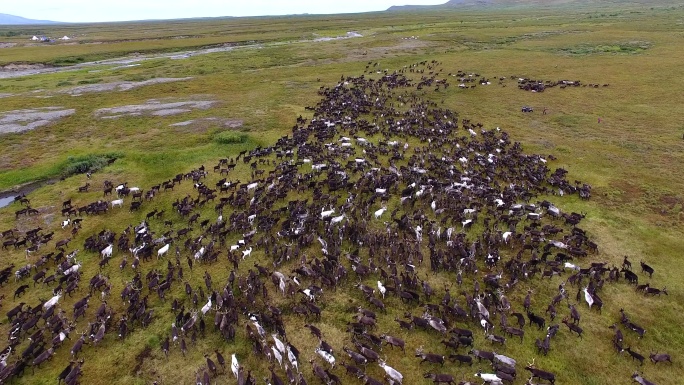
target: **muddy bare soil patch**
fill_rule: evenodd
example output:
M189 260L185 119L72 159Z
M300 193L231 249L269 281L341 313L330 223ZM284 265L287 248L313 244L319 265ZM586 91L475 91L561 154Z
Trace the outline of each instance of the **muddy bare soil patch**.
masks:
M75 109L66 109L62 107L44 107L38 108L0 112L0 134L23 132L47 125L61 119L69 116L75 113Z
M216 101L203 100L193 101L163 102L155 99L150 99L145 104L133 105L128 105L124 106L99 109L95 111L95 116L105 119L114 119L126 116L141 116L145 115L160 116L169 116L189 112L195 109L207 109L214 105Z
M145 359L151 357L151 349L148 345L143 351L136 355L135 359L136 363L136 365L133 369L132 371L132 375L138 375L144 363Z

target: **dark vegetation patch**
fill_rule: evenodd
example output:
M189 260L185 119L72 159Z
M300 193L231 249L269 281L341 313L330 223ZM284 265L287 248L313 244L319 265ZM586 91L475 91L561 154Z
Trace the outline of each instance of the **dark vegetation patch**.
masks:
M249 138L249 134L231 131L222 131L217 133L212 137L213 141L219 144L238 144L247 142Z
M100 78L96 78L94 79L88 79L79 81L77 84L82 85L93 84L97 84L102 82L104 80Z
M597 198L601 204L611 208L618 209L629 207L633 210L636 210L642 214L656 214L662 217L669 217L675 220L681 219L684 211L684 196L670 189L658 186L651 185L641 186L629 181L616 180L610 183L608 186L597 188L596 193Z
M99 154L90 154L81 156L71 157L68 158L61 167L61 174L63 177L67 177L78 174L91 173L98 171L122 157L122 154L117 152L111 152L113 153Z
M556 52L567 55L576 56L603 54L638 54L652 47L652 43L644 41L631 41L629 42L620 42L600 44L582 44L570 47L565 47L557 48Z
M143 351L136 355L135 360L136 364L132 371L131 375L138 375L144 363L145 359L146 359L152 356L151 355L152 351L150 346L146 346L143 350Z
M556 123L563 127L568 128L574 128L578 127L582 120L581 116L564 114L562 115L555 116L552 120Z

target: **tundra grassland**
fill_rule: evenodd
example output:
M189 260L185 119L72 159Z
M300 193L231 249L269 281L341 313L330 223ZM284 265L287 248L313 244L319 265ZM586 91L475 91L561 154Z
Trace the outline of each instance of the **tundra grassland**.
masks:
M635 370L657 384L679 384L684 370L684 329L680 318L684 312L684 264L679 260L684 249L684 120L680 111L684 101L681 65L684 61L684 10L680 7L617 7L613 9L563 8L556 10L457 11L184 21L119 24L0 28L1 39L18 45L0 49L0 63L64 65L125 56L130 57L230 45L233 50L178 59L151 58L130 67L107 65L0 80L0 112L54 106L76 109L76 114L24 133L0 134L0 189L61 176L75 159L99 154L117 154L117 160L92 175L90 193L76 193L87 178L80 173L34 191L28 196L40 215L15 219L18 202L0 210L0 229L41 227L61 240L71 235L61 228L60 203L70 198L82 205L101 198L104 179L146 188L204 164L209 170L220 159L260 145L267 146L289 133L298 116L312 117L305 107L316 105L319 88L336 84L342 76L358 76L370 69L393 71L418 62L437 60L446 74L462 70L490 78L492 85L460 90L456 78L449 79L452 86L428 97L487 128L501 127L529 153L554 154L551 166L567 169L569 177L592 185L592 200L584 201L574 196L552 197L564 211L587 213L581 225L599 245L599 253L579 262L600 261L619 266L627 255L637 268L641 259L656 269L651 280L639 273L640 281L668 290L669 296L645 297L621 280L600 292L605 305L601 315L581 305L583 340L569 334L564 326L547 357L538 355L533 342L537 334L527 325L523 344L512 338L496 352L516 358L519 364L517 384L523 384L526 373L519 367L535 358L537 366L556 374L557 384L628 384ZM205 364L203 354L219 349L227 359L233 352L260 381L268 374L267 363L254 355L245 335L243 316L235 342L224 342L209 319L207 332L183 356L175 345L167 359L159 348L173 321L170 304L150 295L155 320L146 328L138 327L122 342L112 330L99 346L85 346L82 384L193 384L196 370ZM390 365L404 373L404 384L430 384L422 375L425 371L449 373L476 382L476 370L492 371L485 363L469 367L448 363L443 367L418 363L412 352L420 346L431 352L446 354L435 331L401 330L393 319L412 309L391 297L376 329L405 339L407 354L385 347L381 353ZM325 293L323 317L316 324L342 361L342 346L351 344L346 328L357 306L368 306L352 277L339 290ZM81 249L86 237L105 228L119 234L130 224L138 224L153 208L166 208L168 219L180 224L185 220L168 210L174 198L196 193L185 181L174 193L162 194L137 213L114 209L105 215L86 217L72 247ZM617 354L612 346L610 325L618 321L621 308L648 331L642 340L625 330L627 344L645 355L657 351L672 354L673 363L639 365L625 353ZM150 100L169 102L196 100L214 101L211 107L168 116L142 115L103 119L97 109L144 104ZM16 384L52 384L70 359L69 350L100 302L94 297L86 316L51 360L11 381ZM317 383L308 361L318 343L295 314L285 315L288 339L301 351L300 366L309 383ZM20 302L34 304L53 296L49 287L32 287L19 299L11 298L19 283L12 278L3 288L0 336L8 336L8 321L3 313ZM112 284L111 304L117 318L126 310L118 295L134 272L118 272L123 252L115 251L112 263L103 270ZM190 77L182 81L149 85L125 91L88 92L76 97L64 92L76 86ZM550 80L567 79L610 86L551 88L540 94L517 90L516 77ZM532 308L540 314L566 275L541 284L538 279L522 283L535 290ZM204 271L210 271L214 282L225 284L231 268L224 260L186 272L196 287ZM441 296L444 285L454 283L453 274L431 274L425 264L418 271ZM73 43L24 46L28 38L33 35L76 36ZM99 255L81 251L77 259L83 262L83 283L98 272ZM0 249L0 267L25 264L24 251ZM272 267L258 247L238 272L244 275L255 261ZM66 296L59 302L70 318L73 303L88 293L85 286L71 298ZM229 179L250 180L249 166L240 164ZM477 332L476 347L491 349L473 322L466 325ZM284 308L290 304L268 283L272 299ZM165 269L166 261L145 262L143 271ZM215 384L236 383L229 371L215 379ZM363 37L317 41L321 37L342 37L352 30ZM338 368L333 371L347 383L361 383ZM186 298L179 283L165 297ZM519 309L525 290L517 290L511 300ZM383 371L372 363L367 371L381 379ZM209 206L201 210L202 218L216 218ZM522 105L534 106L534 113L520 113ZM471 291L470 283L451 292ZM568 314L563 302L558 313ZM224 132L237 132L236 140ZM188 125L171 125L192 120Z

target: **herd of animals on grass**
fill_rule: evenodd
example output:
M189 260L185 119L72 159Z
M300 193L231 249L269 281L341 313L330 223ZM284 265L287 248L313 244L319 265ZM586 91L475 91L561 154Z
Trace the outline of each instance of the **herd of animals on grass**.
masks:
M219 160L214 168L202 166L145 189L120 181L105 181L102 188L86 183L61 204L61 226L27 228L28 218L38 212L27 195L15 198L17 227L2 231L2 252L14 261L0 271L8 336L0 357L0 384L41 369L60 350L67 350L58 382L80 384L91 355L101 351L103 341L120 341L149 326L162 313L176 319L159 338L162 355L185 355L198 339L224 339L223 349L203 352L207 363L195 369L197 384L221 383L328 384L336 383L401 384L405 373L419 371L434 384L513 384L564 383L563 378L544 368L545 356L554 354L554 339L597 338L582 331L582 312L609 312L614 339L593 341L597 344L612 344L618 354L637 360L637 364L671 362L670 355L651 353L647 360L631 343L648 335L637 319L599 298L604 285L634 286L645 295L667 294L667 290L651 286L658 278L645 260L634 266L627 256L620 268L601 262L598 246L580 226L585 214L566 212L553 201L572 193L589 200L592 187L578 181L568 182L566 169L552 167L555 157L529 154L501 128L485 128L430 100L431 91L450 84L435 61L417 63L398 71L341 78L336 85L319 89L321 100L311 109L312 119L298 118L291 134L273 144ZM344 289L362 304L350 310L343 346L332 346L317 324L326 320L327 294ZM111 215L130 215L129 226L84 234L91 217ZM285 331L305 324L319 348L303 352ZM250 368L230 347L237 341L246 341L264 365ZM535 344L536 357L511 357L498 353L508 344ZM415 352L415 367L402 367L387 359L387 349ZM419 328L426 334L419 346L408 346L397 332L415 333ZM226 282L213 280L211 271L220 268L231 271ZM554 294L546 299L528 288L547 285ZM21 298L29 291L38 291L40 300L25 304ZM395 333L378 329L379 319L396 324ZM157 201L161 195L173 196L173 204L161 207ZM642 385L653 384L634 371L631 378ZM232 177L241 169L252 178L242 181ZM84 276L85 264L96 265L93 276ZM431 287L430 275L448 284Z

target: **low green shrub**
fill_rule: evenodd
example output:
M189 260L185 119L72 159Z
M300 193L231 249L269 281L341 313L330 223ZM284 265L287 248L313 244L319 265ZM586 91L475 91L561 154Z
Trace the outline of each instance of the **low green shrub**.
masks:
M248 135L243 133L230 131L224 131L214 134L213 138L214 141L219 144L238 144L245 143L248 139Z
M97 78L96 79L92 79L82 80L77 83L80 85L97 84L102 82L103 80L104 79Z
M65 177L88 172L95 172L103 168L111 163L118 158L122 157L122 154L118 153L108 153L106 154L92 154L67 158L65 164L61 167L63 176Z

